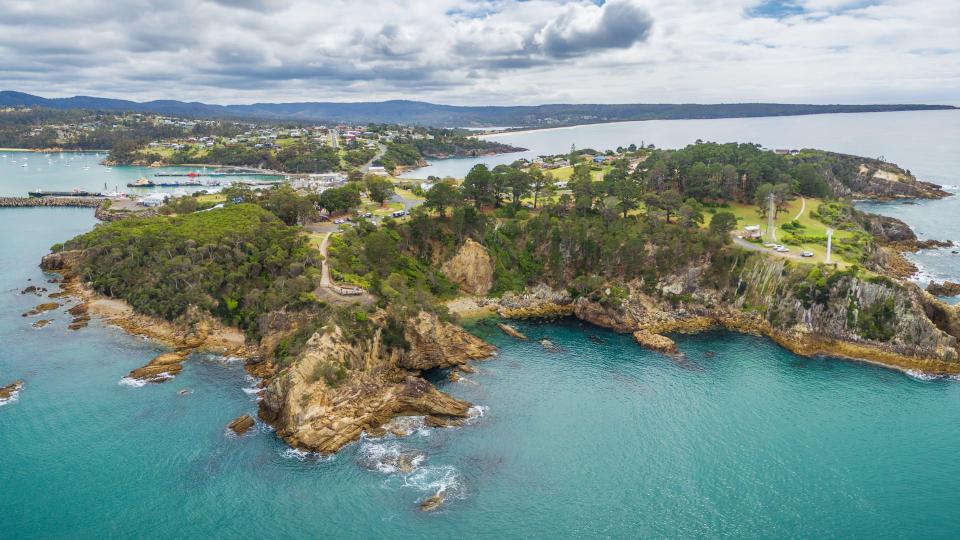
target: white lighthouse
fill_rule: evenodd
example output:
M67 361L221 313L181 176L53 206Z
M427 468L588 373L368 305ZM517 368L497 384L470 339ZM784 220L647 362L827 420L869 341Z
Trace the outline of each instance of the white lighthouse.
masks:
M826 256L825 263L830 264L831 262L832 238L834 231L831 227L826 230L827 239Z

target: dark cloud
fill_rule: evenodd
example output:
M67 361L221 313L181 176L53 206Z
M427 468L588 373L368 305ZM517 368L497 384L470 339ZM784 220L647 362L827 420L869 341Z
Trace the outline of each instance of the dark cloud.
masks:
M569 12L549 23L537 34L536 40L540 50L548 56L556 58L567 58L580 56L602 50L628 48L647 39L653 25L653 18L647 10L632 1L610 1L600 8L601 14L595 20L588 24L574 12Z

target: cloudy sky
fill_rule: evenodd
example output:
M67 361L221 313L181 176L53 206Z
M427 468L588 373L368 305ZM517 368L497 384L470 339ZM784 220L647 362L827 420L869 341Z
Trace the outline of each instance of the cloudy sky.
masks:
M609 0L605 1L503 0L342 1L257 0L0 0L0 88L54 97L82 94L132 99L183 99L225 104L264 101L360 101L402 98L454 104L625 103L649 102L960 103L960 0Z

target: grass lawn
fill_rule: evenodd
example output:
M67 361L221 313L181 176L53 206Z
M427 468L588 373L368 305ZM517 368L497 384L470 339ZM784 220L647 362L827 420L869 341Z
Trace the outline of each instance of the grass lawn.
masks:
M207 194L196 196L197 202L200 203L210 202L215 204L227 201L224 195L217 193L214 194Z
M774 223L776 230L777 243L782 243L789 233L781 228L785 224L795 220L804 227L802 234L812 236L825 236L828 226L812 216L821 204L821 200L808 198L804 209L802 199L797 198L789 202L786 211L778 213ZM760 225L764 235L763 242L774 242L767 232L767 220L760 217L759 211L756 205L751 205L731 202L728 208L721 208L717 211L730 211L737 217L739 229L749 225ZM810 262L825 262L826 250L825 243L818 242L814 243L803 243L799 246L788 245L794 253L801 251L810 251L815 253ZM849 231L835 230L834 237L834 243L855 238L855 234ZM832 258L834 262L838 262L842 268L853 262L839 255L835 249ZM706 216L706 223L709 223L711 215Z
M309 240L310 246L315 249L320 250L321 245L324 239L327 235L332 233L316 233L312 232L307 234Z
M573 173L573 166L567 166L554 169L544 170L544 174L550 172L557 181L568 181L571 177ZM591 170L591 176L594 182L602 180L605 173L609 171L612 168L608 166L600 170Z
M411 191L403 188L395 187L395 192L402 197L408 200L416 200L421 201L426 199L418 196Z

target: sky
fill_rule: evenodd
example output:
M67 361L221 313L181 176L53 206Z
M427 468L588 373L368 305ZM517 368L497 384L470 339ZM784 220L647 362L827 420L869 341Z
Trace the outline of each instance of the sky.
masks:
M944 103L960 105L960 0L495 0L363 1L245 0L0 0L0 88L53 97L88 95L139 100L172 99L220 104L303 101L370 101L408 99L460 105L528 105L548 103L698 103L763 102L798 103Z

